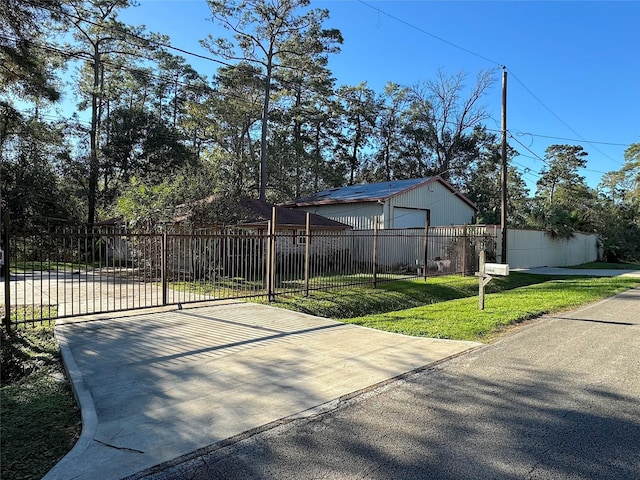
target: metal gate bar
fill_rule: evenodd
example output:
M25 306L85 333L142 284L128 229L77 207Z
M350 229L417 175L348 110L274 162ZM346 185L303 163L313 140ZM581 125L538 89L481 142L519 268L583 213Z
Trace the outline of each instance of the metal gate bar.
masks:
M319 231L277 228L267 230L242 228L201 230L189 233L135 233L113 229L85 229L61 228L48 231L10 234L5 224L2 237L6 260L4 282L5 295L3 325L34 323L62 317L129 310L166 305L191 303L223 299L261 297L272 299L276 295L344 288L357 285L373 285L398 280L456 273L473 273L477 268L477 253L481 245L491 255L495 250L495 233L485 227L431 227L427 229Z

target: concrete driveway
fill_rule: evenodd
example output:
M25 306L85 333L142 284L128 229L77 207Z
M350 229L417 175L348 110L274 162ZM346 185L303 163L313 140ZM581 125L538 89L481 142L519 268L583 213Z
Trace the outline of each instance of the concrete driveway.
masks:
M151 480L225 480L388 479L461 480L465 479L526 480L627 480L640 478L640 289L633 289L610 299L577 310L533 320L517 327L502 340L337 405L336 410L274 428L229 446L186 457L157 472L150 471L133 478Z
M241 303L140 314L116 318L81 318L58 322L56 329L64 360L82 409L83 429L81 437L71 452L46 475L45 479L118 479L207 447L241 439L261 430L336 407L337 402L393 378L477 347L477 343L411 337L383 332L266 306Z
M518 269L512 270L516 272L546 275L585 276L606 277L622 276L627 277L636 277L640 278L640 270L607 269L576 269L561 267L532 267L534 268Z
M164 298L160 281L140 281L132 274L127 278L125 269L120 269L119 276L99 270L61 271L43 271L12 274L10 284L11 305L56 306L59 317L120 311L161 306ZM216 300L215 296L182 291L169 288L167 301L172 304ZM3 277L0 281L0 291L4 292L5 281Z

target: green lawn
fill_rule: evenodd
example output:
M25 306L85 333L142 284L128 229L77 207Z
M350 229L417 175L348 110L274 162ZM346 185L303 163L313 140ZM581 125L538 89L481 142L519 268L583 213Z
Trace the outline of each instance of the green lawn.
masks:
M479 310L477 294L478 282L474 277L446 277L429 280L426 284L420 280L400 282L385 285L378 289L364 288L353 288L343 292L318 292L308 297L297 297L280 298L274 305L382 330L416 336L479 341L487 341L506 326L545 314L573 308L608 297L640 284L639 279L614 277L595 278L573 277L552 277L513 273L508 277L494 280L486 287L485 310Z
M2 329L1 355L2 385L0 392L1 457L2 479L12 480L40 479L50 469L70 450L80 432L80 415L69 385L64 379L58 346L54 338L52 324L38 327L22 326L13 335L7 336Z
M11 312L11 321L13 322L22 323L49 322L49 319L56 318L58 309L56 305L29 305L23 306L13 306ZM0 304L0 316L5 317L5 309L4 304Z
M478 278L473 276L445 276L443 277L430 277L426 283L419 279L382 283L375 289L368 286L352 287L329 291L312 291L308 298L299 294L291 295L279 295L271 305L335 319L344 319L401 310L431 304L475 296L478 294ZM508 277L495 279L486 286L486 293L495 293L544 282L557 277L519 273L513 273ZM266 299L259 302L266 303Z

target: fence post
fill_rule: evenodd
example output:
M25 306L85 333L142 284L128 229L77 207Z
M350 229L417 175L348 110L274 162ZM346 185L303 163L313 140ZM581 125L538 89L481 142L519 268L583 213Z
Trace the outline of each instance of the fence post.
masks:
M467 229L467 224L465 223L463 227L462 251L462 276L466 276L466 259L468 234Z
M163 306L168 304L168 241L168 236L166 231L162 234L161 245L161 272L162 294L162 304Z
M271 254L272 256L271 247L271 220L267 220L266 245L265 270L266 285L265 285L267 298L270 302L272 288L271 285Z
M485 279L485 251L484 245L479 254L479 270L478 274L479 280L479 309L484 311L485 305L484 295Z
M310 212L306 212L305 248L304 278L305 290L305 296L309 296L309 262L310 228Z
M4 262L2 266L2 272L4 279L4 301L5 305L4 312L4 317L2 318L2 322L6 329L7 333L11 334L11 315L10 274L10 249L9 226L9 211L4 209L2 217L3 243L4 251Z
M423 258L423 276L425 283L427 280L428 275L427 271L428 259L429 237L429 220L427 219L425 223L424 253Z
M272 218L270 222L268 222L269 227L268 244L268 280L267 291L268 301L271 302L275 300L275 272L276 240L276 234L275 236L277 222L276 213L276 208L275 205L272 209Z
M377 245L378 234L379 222L379 217L375 215L374 219L373 238L373 255L372 278L372 282L373 288L377 288L377 256L378 252Z

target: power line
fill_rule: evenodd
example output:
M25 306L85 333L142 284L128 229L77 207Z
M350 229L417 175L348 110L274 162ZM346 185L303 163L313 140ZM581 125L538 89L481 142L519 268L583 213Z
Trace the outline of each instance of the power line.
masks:
M613 146L630 147L632 144L614 143L615 142L598 141L582 139L578 139L546 135L520 131L514 130L509 131L519 136L523 136L528 135L528 136L544 138L559 140L577 142L582 142L590 144L599 144Z
M527 175L532 177L536 180L542 176L540 173L534 171L530 168L525 165L522 164L513 160L510 162L518 169L518 165L522 171L522 175Z
M162 42L158 40L141 36L125 30L117 28L113 25L103 25L62 10L64 15L70 18L87 23L91 25L110 30L146 43L154 44L161 47L171 49L187 55L213 62L229 67L233 67L234 65L214 58L174 46L167 42ZM543 138L556 139L566 141L581 141L593 146L597 151L613 161L620 164L620 162L613 159L595 147L594 144L629 147L631 144L626 144L601 141L591 141L586 139L565 122L552 110L528 87L524 83L513 71L509 70L511 74L520 85L537 101L564 125L570 130L577 135L581 139L576 139L523 132L514 132L519 135L529 135ZM503 64L436 35L424 29L380 9L370 4L363 0L359 0L360 3L404 25L414 29L439 41L498 66ZM344 98L340 96L336 94L336 98ZM385 105L381 108L389 109ZM184 87L188 84L181 83ZM162 77L155 75L157 79ZM486 129L493 131L500 131L498 130ZM46 9L53 12L51 8Z
M150 70L143 67L138 68L124 65L111 61L106 58L102 57L100 63L114 67L120 70L132 73L145 75L154 78L189 88L201 88L205 86L205 83L188 83L177 80L172 76L153 73ZM31 46L56 53L70 59L84 60L93 62L93 56L87 52L77 52L64 50L53 45L34 42L30 42ZM131 55L149 61L154 61L144 56L131 53ZM18 41L14 38L0 35L0 38L11 41Z
M162 42L153 38L143 37L132 32L117 28L113 25L103 25L62 10L58 12L49 7L34 4L26 1L34 6L46 9L53 13L61 13L69 18L102 28L110 30L146 43L177 51L181 53L230 67L235 65L214 58L174 46L167 42ZM567 128L581 139L575 139L522 132L516 132L516 134L526 134L539 137L569 141L581 141L590 145L597 151L617 164L622 164L597 148L595 144L630 147L630 144L625 144L609 142L593 141L587 140L563 120L534 93L513 71L508 69L512 76L529 94ZM363 0L359 0L360 3L398 22L428 36L471 55L501 67L503 64L441 37L370 4Z
M64 11L62 13L69 18L92 25L117 32L148 44L153 44L178 51L182 53L218 63L227 66L234 66L228 63L174 46L166 42L161 42L152 38L144 37L111 25L103 25ZM494 64L500 65L500 63L486 57L440 37L379 9L362 0L359 0L362 4L403 24L419 31L449 45ZM129 72L138 73L174 83L189 88L195 88L190 84L178 81L172 78L151 73L147 70L128 67L103 59L104 63ZM511 73L516 79L531 95L568 128L582 138L583 142L619 146L630 146L627 144L618 144L611 142L599 142L586 140L582 137L557 115L528 88L516 75ZM87 54L80 53L66 52L51 46L42 47L69 57L87 60L92 60ZM579 140L561 137L555 137L525 132L513 132L517 135L527 135L571 141L579 141ZM510 135L515 140L526 149L533 153L529 148ZM209 92L216 95L223 95L219 92L211 91ZM338 98L345 98L335 92L334 95ZM546 163L541 157L534 153L537 158ZM605 173L594 170L587 170L597 173ZM202 88L203 84L198 84L196 88ZM381 109L389 109L384 104ZM486 129L490 131L499 131L491 129Z
M525 155L519 154L522 156L536 160L539 160L549 167L552 167L547 161L538 155L534 152L528 147L511 135L509 136L514 140L534 156L535 157L530 157ZM588 172L596 173L605 175L609 172L598 171L600 170L595 170L587 168L584 168L580 170Z
M151 38L143 37L132 32L116 28L115 25L104 25L78 16L63 9L56 10L48 6L34 4L26 0L26 2L36 7L45 9L54 14L61 14L69 18L95 26L125 35L146 43L177 51L181 53L223 65L227 66L231 66L233 65L217 59L176 47L168 43Z
M583 143L594 144L599 144L613 146L630 147L632 144L617 143L613 142L601 141L578 139L554 136L549 135L539 134L517 130L508 129L508 133L513 135L522 136L527 136L536 137L559 140ZM490 128L486 126L482 126L489 132L501 133L502 130L494 128ZM447 122L445 123L455 124L455 122Z
M442 42L462 51L494 64L502 69L503 64L459 45L436 35L424 29L393 15L378 8L362 0L357 0L362 4L374 10L380 14L384 15L402 24Z
M500 67L504 66L503 62L499 62L436 35L424 29L380 9L362 0L357 0L362 4L402 24L420 32L450 46ZM622 164L621 162L614 159L600 150L594 145L595 143L608 145L623 146L629 146L625 144L615 144L608 142L589 142L558 115L549 107L510 69L508 69L514 79L538 102L568 129L576 135L584 142L590 145L601 154L617 164Z
M528 93L548 111L567 128L585 142L592 146L594 149L615 163L622 164L622 162L615 160L608 155L603 152L590 142L589 142L581 135L574 129L570 126L563 120L549 107L537 96L533 92L530 88L525 85L523 81L518 78L510 69L509 71L512 76Z
M226 99L232 99L248 105L254 106L255 104L243 97L229 93L224 93L211 88L205 82L189 83L178 80L173 76L154 73L148 68L127 66L116 62L111 61L104 57L100 59L101 64L110 66L122 71L134 74L138 74L164 81L173 85L178 85L188 90L198 92L206 87L208 95L214 95ZM30 42L33 47L52 52L67 58L87 61L92 62L94 59L88 52L76 52L63 50L53 45L34 42ZM14 38L0 35L0 38L11 41L18 41ZM139 58L150 61L154 61L144 56L136 55Z
M113 66L121 70L144 75L173 83L187 88L200 89L206 86L202 83L196 84L191 84L179 81L172 77L151 73L148 69L127 67L118 63L103 59L102 63ZM91 56L85 52L69 52L53 46L31 42L34 46L60 54L69 58L74 58L88 60L93 60ZM560 137L555 137L535 134L527 132L515 131L515 134L520 136L527 135L566 140L573 140ZM540 160L548 165L546 161L540 157L518 140L509 132L511 137L530 152L536 156L535 158ZM12 41L17 41L17 39L1 35L0 38ZM501 130L489 128L485 126L486 131L501 132ZM586 171L590 171L596 173L604 174L607 173L595 170L585 169ZM223 95L219 92L210 89L209 93L219 95ZM614 144L607 142L598 142L613 145L629 146L625 144ZM233 96L243 102L249 104L244 98L240 98ZM386 105L381 105L381 109L390 109ZM56 117L41 114L42 117L56 118ZM345 98L335 94L339 98ZM456 122L446 122L452 124ZM61 116L56 119L62 119ZM442 171L440 174L446 173ZM140 57L149 60L145 57Z
M162 42L153 38L143 37L132 32L117 28L113 25L104 25L78 16L63 10L59 12L49 7L38 5L31 3L34 6L45 9L53 13L61 13L69 18L95 26L105 30L109 30L118 33L122 35L131 37L148 44L154 44L161 47L174 50L182 53L202 59L214 62L226 67L235 68L237 64L228 63L214 58L174 46L167 42ZM136 70L129 68L113 63L115 67L131 71ZM278 80L285 85L294 83L281 79ZM266 81L267 76L261 73L256 75ZM235 99L242 101L244 99L236 96L229 95ZM244 103L254 105L250 102L244 101ZM92 58L87 57L84 59L92 60ZM151 74L143 70L142 73ZM337 92L333 93L339 98ZM141 57L147 60L151 60L145 57ZM66 55L71 55L68 51ZM103 60L104 64L108 62ZM213 93L221 94L214 91ZM175 80L171 79L172 83Z
M550 167L550 166L547 161L521 142L516 138L513 135L509 134L509 137L516 141L519 144L535 157L535 159L539 160L542 162L546 165Z

